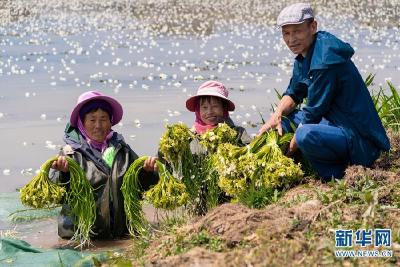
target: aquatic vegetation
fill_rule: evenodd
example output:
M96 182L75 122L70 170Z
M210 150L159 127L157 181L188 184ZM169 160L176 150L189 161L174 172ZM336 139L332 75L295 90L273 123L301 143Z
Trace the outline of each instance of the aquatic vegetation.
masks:
M246 147L241 148L230 144L224 144L219 147L214 162L220 176L219 181L219 185L225 192L234 197L240 199L240 196L248 193L249 188L285 188L299 181L303 175L300 164L295 164L293 160L285 156L282 151L286 148L291 139L292 134L287 134L281 137L274 131L270 131L261 135L255 139Z
M184 205L188 202L189 196L187 192L185 184L173 177L166 168L165 165L158 161L156 163L158 167L158 172L160 179L158 183L150 189L146 191L144 195L146 200L150 203L156 208L160 208L170 210L176 209L176 208Z
M20 190L20 197L22 204L38 209L45 208L50 208L57 205L61 204L63 199L66 194L66 191L64 187L54 183L48 178L48 173L50 169L52 164L56 158L53 158L48 160L42 165L40 173L37 175L27 184Z
M26 185L21 190L21 202L25 205L38 209L43 208L49 208L62 203L66 203L70 207L73 220L76 228L72 240L79 242L78 247L82 247L90 244L91 229L96 219L96 205L94 200L93 189L80 166L70 157L66 157L69 168L69 174L68 191L62 185L58 185L50 181L49 176L49 171L53 162L58 158L54 157L45 162L42 166L40 172Z
M164 133L160 139L159 145L160 151L165 159L169 162L175 167L186 157L190 150L189 143L193 135L187 126L183 124L167 125L167 129Z
M139 174L147 157L148 156L142 156L135 160L130 166L126 172L123 178L123 182L121 187L121 191L123 195L124 199L124 208L127 222L128 230L132 236L138 236L145 237L148 233L148 225L145 220L141 202L142 197L141 194L139 180Z
M263 134L253 140L248 146L240 147L236 145L237 132L226 124L222 123L215 128L199 136L189 133L189 129L180 124L167 126L167 130L160 141L160 149L170 155L178 155L165 157L167 164L183 166L180 170L182 175L182 180L189 195L188 203L193 207L199 207L204 210L214 207L218 204L218 199L223 192L237 200L244 199L240 196L248 194L250 188L260 189L265 188L285 188L299 181L303 175L300 164L295 164L293 159L287 158L281 150L285 151L293 135L287 134L281 137L274 130ZM206 149L204 154L196 155L191 154L189 142L193 139ZM182 152L177 150L169 151L169 147L181 147L187 151ZM167 184L163 181L156 190L161 195L162 184ZM184 191L183 186L177 183L177 190ZM176 162L170 162L169 158L174 158ZM149 196L157 195L154 191ZM166 144L174 144L174 146L166 146ZM157 207L161 204L153 202ZM158 199L163 198L159 195Z
M156 162L158 169L159 180L158 183L143 193L139 181L139 174L143 167L143 165L148 156L142 156L135 160L130 166L123 178L123 182L121 188L124 198L124 207L127 221L128 229L131 235L136 237L147 238L149 231L149 225L146 220L142 208L142 200L143 198L150 203L156 208L171 210L186 204L189 198L185 184L173 176L162 162L158 160Z
M236 142L237 134L235 130L230 127L225 123L219 123L217 127L215 129L208 131L200 136L200 144L204 146L209 153L215 153L217 149L220 144L228 143L232 144Z

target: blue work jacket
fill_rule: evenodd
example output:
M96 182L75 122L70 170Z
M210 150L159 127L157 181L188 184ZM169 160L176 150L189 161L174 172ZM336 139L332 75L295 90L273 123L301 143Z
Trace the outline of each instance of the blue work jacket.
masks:
M305 58L301 55L297 56L294 63L293 74L289 85L284 95L288 95L297 103L302 103L304 98L308 98L306 104L303 108L304 116L302 124L317 124L324 118L342 129L347 139L351 164L360 164L368 167L378 158L381 151L389 151L390 143L373 103L371 96L357 68L351 59L354 52L352 47L328 32L320 31L316 33L315 39Z

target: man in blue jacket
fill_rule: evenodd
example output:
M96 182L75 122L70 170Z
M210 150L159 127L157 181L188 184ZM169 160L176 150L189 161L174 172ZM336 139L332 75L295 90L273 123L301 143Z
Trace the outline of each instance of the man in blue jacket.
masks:
M277 19L277 24L281 27L283 39L288 47L296 56L290 83L275 112L259 131L260 134L272 128L277 129L279 133L291 131L289 120L298 126L287 153L290 157L298 148L321 178L327 179L343 177L344 171L348 165L355 164L370 166L379 156L381 151L387 151L391 148L389 141L375 108L371 97L357 68L351 60L354 51L352 47L328 32L317 31L317 23L314 19L313 10L309 4L297 3L283 9ZM300 110L295 108L307 98L305 106Z

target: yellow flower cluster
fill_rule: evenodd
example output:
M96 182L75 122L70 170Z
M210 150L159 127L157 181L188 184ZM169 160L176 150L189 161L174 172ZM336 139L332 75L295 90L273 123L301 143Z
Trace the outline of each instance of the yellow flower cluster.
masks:
M219 145L217 152L214 156L213 161L214 167L217 171L219 175L218 186L224 191L228 194L232 196L236 196L241 194L245 192L247 188L248 181L252 180L254 174L257 168L255 155L251 153L247 153L247 147L241 148L236 146L228 143Z
M263 181L265 186L279 187L283 187L291 184L292 183L297 181L304 175L300 164L295 164L292 159L282 155L282 157L278 157L275 161L266 163L263 176Z
M184 123L179 123L181 124L167 125L167 129L160 139L159 146L160 151L165 159L169 162L175 164L182 160L184 154L190 151L189 144L193 136L193 134L188 127Z
M48 176L48 172L54 160L55 159L50 159L43 164L41 168L40 173L37 175L27 184L20 190L20 197L21 201L24 205L32 207L37 209L44 208L50 208L50 207L61 203L62 200L66 193L65 188L54 183L49 180Z
M220 144L229 143L235 143L237 136L237 134L235 130L225 123L219 123L217 127L212 130L210 130L200 136L200 144L204 146L207 150L209 152L216 152L217 149Z
M184 183L178 180L170 174L170 172L166 169L165 165L158 161L157 162L158 170L160 179L158 183L144 194L146 200L150 202L155 208L159 208L171 210L186 204L188 202L189 196L186 191L186 187Z
M274 131L270 131L256 138L246 147L240 147L230 144L220 144L213 160L214 165L219 174L219 180L218 184L223 191L232 196L237 197L247 192L251 184L256 188L265 187L285 187L299 180L303 175L300 164L295 164L293 160L285 156L282 151L282 147L286 147L292 136L288 134L281 137Z

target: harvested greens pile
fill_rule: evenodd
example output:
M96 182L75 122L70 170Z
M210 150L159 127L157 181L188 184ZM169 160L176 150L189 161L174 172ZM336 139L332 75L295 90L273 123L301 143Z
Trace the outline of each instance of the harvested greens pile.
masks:
M259 136L248 145L244 147L240 147L227 143L219 145L216 154L213 158L213 163L219 174L219 180L218 184L222 190L231 196L237 199L248 193L250 188L256 189L267 188L279 188L288 187L302 178L303 174L300 164L295 164L293 159L286 157L282 151L288 144L292 138L292 134L287 134L280 137L276 131L269 131Z
M168 125L166 131L160 139L160 152L165 165L161 161L157 161L160 178L159 183L144 193L144 199L158 208L169 210L185 205L192 212L196 214L204 214L208 210L218 205L221 197L230 198L234 201L239 201L246 198L246 194L256 191L267 194L273 193L275 189L281 189L289 186L299 181L303 175L300 164L296 164L293 160L285 156L283 152L287 147L293 135L289 134L280 137L275 130L263 134L254 139L249 145L243 147L237 146L237 132L224 123L200 136L195 134L184 124ZM137 187L138 174L143 165L145 158L141 158L139 163L135 163L135 175L127 173L124 178L124 184L122 188L125 198L125 205L128 223L132 234L139 233L143 225L143 217L140 207L141 198L139 192L133 193ZM205 153L192 154L191 149L192 142L196 143L204 149ZM127 196L134 193L134 198Z
M124 206L129 233L133 236L147 237L149 225L145 221L141 201L142 198L139 180L139 175L148 156L142 156L133 162L124 176L121 188L124 198ZM144 198L155 206L153 207L171 210L183 205L187 204L188 197L185 184L176 178L168 171L163 163L157 160L156 162L159 174L159 182L149 190L144 193Z

